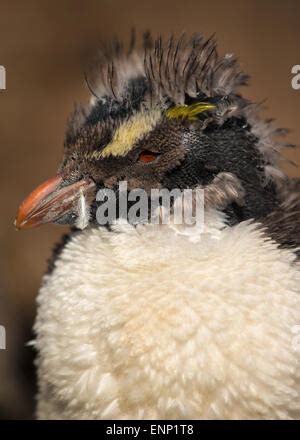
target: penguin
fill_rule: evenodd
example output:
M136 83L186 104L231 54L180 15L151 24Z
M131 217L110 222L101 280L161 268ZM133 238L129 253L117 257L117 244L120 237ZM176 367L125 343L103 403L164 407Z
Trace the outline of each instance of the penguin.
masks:
M77 106L68 123L62 160L56 175L39 186L20 205L16 218L16 228L23 229L49 223L69 225L70 231L55 248L37 298L37 315L34 329L38 372L37 418L45 419L298 419L300 414L300 353L298 341L300 318L299 248L300 242L300 219L299 180L289 179L280 168L282 143L277 139L286 132L259 117L259 106L242 97L238 91L248 80L233 55L219 56L213 37L207 40L201 36L154 39L147 33L141 43L130 44L129 50L118 41L103 49L96 66L92 84L86 79L92 97L88 105ZM118 207L110 221L99 222L100 194L114 194L116 203L120 198L120 182L126 182L126 195L141 189L149 198L152 190L191 190L192 197L182 208L194 211L196 190L202 194L203 222L174 222L174 200L170 207L168 222L152 222L149 214L144 222L130 222L130 204L122 214Z

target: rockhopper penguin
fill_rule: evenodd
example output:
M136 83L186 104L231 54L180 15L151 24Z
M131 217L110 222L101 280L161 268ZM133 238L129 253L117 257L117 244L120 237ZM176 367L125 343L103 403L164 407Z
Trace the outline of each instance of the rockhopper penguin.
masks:
M272 122L258 119L257 106L238 95L238 88L248 81L232 55L218 56L213 39L205 40L201 36L152 40L147 34L140 50L135 43L127 50L119 42L102 50L93 81L87 81L92 93L91 103L86 107L77 107L71 119L66 136L63 159L56 176L39 186L20 206L15 225L21 229L51 222L71 225L70 233L55 250L38 296L38 311L35 325L39 389L37 415L41 419L293 419L300 416L300 350L295 341L300 323L299 268L300 222L299 182L288 179L279 168L281 146L275 139L284 132L273 127ZM154 188L204 189L204 224L175 224L171 216L168 224L131 224L118 214L112 223L104 226L97 221L97 191L110 188L118 196L118 183L127 181L128 191L139 188L149 191Z

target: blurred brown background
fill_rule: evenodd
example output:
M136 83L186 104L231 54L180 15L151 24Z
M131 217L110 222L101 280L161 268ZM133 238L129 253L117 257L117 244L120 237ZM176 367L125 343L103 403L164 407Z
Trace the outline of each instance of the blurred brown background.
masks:
M54 174L60 158L66 120L76 101L84 101L88 96L82 73L96 51L100 40L108 40L116 35L128 41L132 25L139 31L149 29L155 34L167 35L171 32L201 32L207 37L215 33L218 40L220 53L233 52L240 58L243 69L252 76L250 87L243 91L246 96L256 101L267 99L267 116L276 118L279 125L292 129L288 142L298 144L300 137L299 113L300 92L291 88L291 67L300 63L300 2L296 0L230 0L224 1L182 0L94 0L28 1L0 0L0 64L5 66L7 73L7 90L0 92L0 169L1 189L0 244L0 325L6 324L8 349L0 352L0 417L29 417L32 413L32 396L30 362L31 349L23 347L31 336L30 331L35 311L35 299L51 248L63 231L59 227L49 226L19 233L14 230L13 221L18 204L37 184ZM284 154L290 159L300 162L300 151L290 150ZM286 163L285 168L291 176L299 176L299 169Z

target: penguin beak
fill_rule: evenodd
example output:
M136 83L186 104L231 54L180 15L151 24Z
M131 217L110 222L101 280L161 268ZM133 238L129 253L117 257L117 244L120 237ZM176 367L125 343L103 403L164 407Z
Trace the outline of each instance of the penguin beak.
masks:
M94 200L96 184L91 180L83 179L71 184L67 184L62 177L58 175L48 180L40 185L21 203L16 216L15 225L17 229L25 229L42 225L48 223L71 224L75 222L78 214L81 197L85 196L86 202L90 203Z

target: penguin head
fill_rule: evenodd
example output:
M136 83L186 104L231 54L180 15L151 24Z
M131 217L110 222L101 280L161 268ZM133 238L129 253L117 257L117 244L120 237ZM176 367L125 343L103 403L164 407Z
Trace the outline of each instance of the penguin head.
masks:
M38 187L21 205L17 214L16 225L19 229L51 222L73 225L77 222L82 210L87 208L90 223L96 223L96 206L95 199L97 191L104 188L117 192L119 183L126 181L128 190L143 189L149 194L152 188L181 189L203 188L211 206L225 211L231 224L249 218L257 218L271 211L276 203L276 182L283 177L278 169L279 147L272 138L281 132L273 128L272 123L261 121L257 115L257 107L238 94L239 87L247 83L247 77L239 68L236 58L232 55L218 56L214 39L205 40L201 37L170 39L164 41L160 38L154 41L147 35L144 39L142 50L133 46L127 51L118 43L103 51L95 71L93 88L87 80L92 95L90 105L77 107L70 119L65 140L63 157L56 176Z

